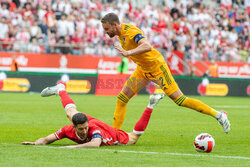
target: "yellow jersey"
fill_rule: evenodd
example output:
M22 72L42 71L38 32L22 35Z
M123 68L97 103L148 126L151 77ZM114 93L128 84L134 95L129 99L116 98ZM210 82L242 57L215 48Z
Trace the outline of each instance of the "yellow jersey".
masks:
M159 52L153 47L152 46L152 50L144 53L131 56L129 56L137 65L141 67L141 69L145 72L151 72L160 67L165 61L163 57L160 52ZM126 24L122 24L122 28L121 33L119 37L119 41L121 45L124 50L130 50L134 49L139 46L138 43L140 39L145 38L143 33L140 29L135 26L134 25L125 23Z

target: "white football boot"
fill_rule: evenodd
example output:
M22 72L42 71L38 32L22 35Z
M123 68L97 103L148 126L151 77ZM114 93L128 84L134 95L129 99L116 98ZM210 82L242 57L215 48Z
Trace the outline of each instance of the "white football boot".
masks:
M48 87L44 89L41 91L41 95L42 97L46 97L54 95L58 95L60 90L65 90L65 88L64 84L58 83L60 84L55 85L57 86Z
M156 95L150 95L148 107L151 108L152 108L158 104L161 99L163 99L164 95L158 94L154 94Z
M218 121L220 125L222 125L223 128L226 133L228 133L230 130L230 123L227 117L227 113L224 111L218 111L218 116L217 114L216 118Z

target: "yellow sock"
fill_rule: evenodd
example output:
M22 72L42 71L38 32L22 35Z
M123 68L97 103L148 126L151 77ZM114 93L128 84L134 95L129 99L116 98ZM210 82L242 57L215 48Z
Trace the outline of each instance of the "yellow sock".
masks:
M216 116L218 112L212 108L202 102L198 100L186 97L183 94L181 95L173 101L180 106L182 106L195 110L204 114L210 115L214 117L216 117Z
M117 129L121 129L122 125L126 115L127 105L128 100L129 102L129 98L122 92L121 91L117 98L116 108L115 110L113 123L113 127Z

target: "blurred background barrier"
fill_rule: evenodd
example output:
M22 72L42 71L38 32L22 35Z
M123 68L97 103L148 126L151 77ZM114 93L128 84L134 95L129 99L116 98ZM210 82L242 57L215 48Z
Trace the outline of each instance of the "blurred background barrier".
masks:
M73 73L96 74L117 74L119 73L117 69L122 61L122 57L100 57L93 55L84 55L80 56L72 55L47 54L35 53L26 53L4 52L0 52L0 71L10 71L13 58L14 56L18 66L18 70L24 72L44 72L67 73ZM243 62L227 62L205 61L198 61L184 60L184 54L178 51L172 51L171 54L166 56L165 59L173 75L197 76L201 77L203 76L229 78L250 78L250 64ZM130 58L128 61L128 68L126 73L130 74L136 69L136 65Z
M39 92L45 87L54 85L60 80L66 82L68 92L73 93L92 94L110 96L116 96L119 92L129 76L128 74L76 74L70 73L66 74L62 73L50 73L28 72L2 72L0 75L0 91L25 92L27 91L32 92ZM204 77L182 76L174 76L174 77L183 93L187 95L217 96L250 96L250 79L230 78L220 78ZM145 87L137 94L147 94L149 93ZM7 87L11 88L13 86L13 90L7 89L2 89ZM3 84L14 84L14 86L5 85ZM5 75L5 77L1 76Z
M11 82L5 82L11 78L22 78L23 80L27 80L29 81L29 85L27 85L28 90L26 91L33 92L39 92L46 87L55 85L59 80L63 80L66 84L66 90L70 93L80 93L87 94L85 93L91 94L95 93L96 86L97 82L97 74L74 74L54 73L50 73L28 72L4 72L4 73L6 77L1 79L0 77L0 82L2 82L2 87L0 83L0 91L4 91L6 90L1 88L10 87L9 85L12 84L16 85L16 87L20 87L20 91L15 88L16 89L11 91L15 92L23 92L23 88L22 90L21 87L27 86L23 84L21 85L14 82L10 83ZM0 75L1 76L3 76L3 71ZM8 84L7 86L3 84Z

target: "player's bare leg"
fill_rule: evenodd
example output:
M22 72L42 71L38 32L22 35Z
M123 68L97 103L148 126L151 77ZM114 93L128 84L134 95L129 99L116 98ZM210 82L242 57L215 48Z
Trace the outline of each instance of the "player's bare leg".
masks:
M65 108L66 115L71 122L72 122L72 119L73 115L77 114L78 113L80 112L78 110L77 112L76 106L72 106L72 105L69 107L67 107L67 104Z
M216 111L216 110L212 108L200 101L195 99L189 98L183 95L184 94L180 91L182 90L178 90L169 96L177 105L189 108L195 110L204 114L210 115L217 119L219 123L220 124L221 124L225 132L228 133L230 130L230 123L227 117L227 113L224 111Z
M67 93L65 89L65 84L61 82L59 82L56 86L48 87L42 90L41 95L42 97L46 97L54 95L59 95L61 99L62 104L66 112L66 114L70 121L72 121L72 117L77 113L80 113L76 110L76 106L74 102Z
M154 107L155 107L164 96L162 95L156 94L158 95L151 95L149 99L149 103L143 114L140 119L136 124L133 131L134 132L128 133L129 137L129 143L128 141L127 145L131 145L136 143L140 137L144 132L147 127L149 121Z
M131 145L136 144L136 143L140 137L142 135L138 135L133 132L130 132L129 134L128 132L129 140L127 144L127 145Z

